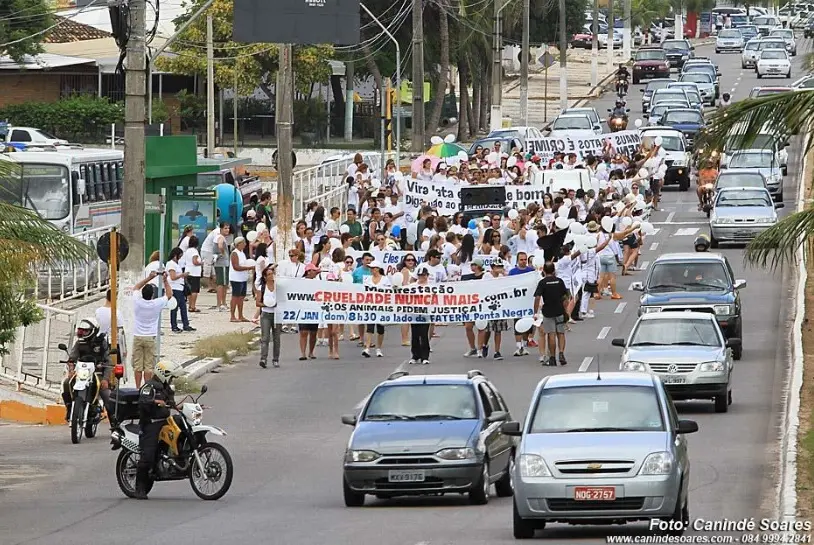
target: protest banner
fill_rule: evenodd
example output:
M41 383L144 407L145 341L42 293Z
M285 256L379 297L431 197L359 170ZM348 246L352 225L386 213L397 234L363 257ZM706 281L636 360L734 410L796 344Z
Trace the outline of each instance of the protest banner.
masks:
M460 202L460 192L461 186L456 183L448 181L421 181L413 179L407 179L404 197L404 205L405 209L411 209L420 208L424 202L435 208L444 215L451 215L459 210Z
M530 152L534 153L545 160L553 159L554 153L560 152L566 154L575 153L580 160L589 155L597 156L602 154L606 144L610 144L614 153L624 154L630 156L638 149L641 143L641 135L639 130L626 130L610 133L593 136L558 136L527 140Z
M423 263L425 259L425 251L382 250L375 248L368 251L373 255L375 260L379 261L385 267L385 275L389 276L397 272L397 268L407 254L412 255L416 258L417 264ZM355 260L359 262L365 252L355 250L351 250L345 253L350 256Z
M369 324L397 325L416 323L456 323L480 320L515 319L533 316L533 297L539 276L530 274L508 277L423 285L412 284L401 287L379 288L357 284L281 277L277 278L277 294L276 323L297 324L346 324L350 325Z

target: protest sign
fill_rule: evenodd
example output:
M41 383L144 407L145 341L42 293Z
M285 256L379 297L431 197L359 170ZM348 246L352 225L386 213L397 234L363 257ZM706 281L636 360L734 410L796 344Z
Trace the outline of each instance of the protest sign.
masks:
M529 150L546 160L552 159L555 153L560 152L566 154L575 153L579 159L583 159L588 155L598 156L602 154L606 144L610 144L613 152L631 156L639 147L641 143L641 135L639 130L626 130L618 132L608 133L594 136L584 135L547 137L538 139L527 139Z
M397 268L407 254L412 255L416 258L417 264L423 263L425 259L425 251L382 250L375 248L368 251L373 255L375 260L379 261L385 267L385 274L389 276L397 272ZM345 253L358 262L366 252L354 250L351 250Z
M531 273L509 277L423 285L412 284L401 287L379 288L357 284L281 277L277 279L276 323L312 324L329 323L354 325L369 324L398 325L416 323L456 323L480 320L517 319L533 315L533 296L539 278Z
M444 215L450 215L458 211L460 204L460 185L446 180L438 182L434 181L421 181L413 179L407 179L404 197L404 205L405 209L420 208L424 202L435 208Z

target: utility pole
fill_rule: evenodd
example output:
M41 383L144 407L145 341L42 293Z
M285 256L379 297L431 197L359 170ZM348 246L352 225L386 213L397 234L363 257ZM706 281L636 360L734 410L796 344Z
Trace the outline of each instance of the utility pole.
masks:
M624 4L623 37L623 59L626 61L631 58L631 54L632 46L631 41L632 37L631 20L631 0L623 0Z
M599 0L594 0L593 5L592 30L592 42L591 65L591 86L595 88L598 84L598 28L599 6Z
M292 160L293 88L292 46L288 44L278 45L280 55L276 86L276 127L278 151L277 216L277 234L274 241L276 263L281 263L285 261L287 251L293 246L292 229L294 216L293 205L293 186L292 182L293 170ZM351 100L350 107L354 104Z
M423 18L423 0L412 0L413 10L412 17L413 33L412 76L413 97L412 122L411 151L415 153L424 151L425 139L424 79Z
M568 105L567 67L567 43L566 20L566 5L565 0L559 0L559 38L560 60L560 100L562 109L566 109Z
M529 126L528 99L530 48L530 0L524 0L523 7L522 47L521 60L520 104L520 115L523 126Z
M612 73L614 61L613 54L615 22L614 9L614 0L608 0L608 37L607 41L608 61L608 71Z
M497 130L501 128L502 124L502 64L501 60L502 40L502 24L501 13L503 6L503 0L493 0L494 4L493 25L492 78L492 90L490 120L490 130Z
M207 147L208 157L212 158L214 154L215 144L215 114L214 57L213 34L213 17L211 13L208 13L206 22L207 26ZM237 123L236 118L233 122Z
M675 18L675 31L674 29L676 39L683 39L684 33L684 23L683 19L685 11L684 8L684 3L680 2Z
M353 61L346 62L346 73L345 78L346 82L345 99L344 137L346 142L351 142L353 138L353 130L354 100L354 82L355 78Z

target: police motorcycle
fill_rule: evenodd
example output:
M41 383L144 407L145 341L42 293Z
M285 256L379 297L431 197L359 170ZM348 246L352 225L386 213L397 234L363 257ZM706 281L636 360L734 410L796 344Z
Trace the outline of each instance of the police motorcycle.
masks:
M628 114L630 110L626 108L626 102L620 99L616 101L615 108L607 110L610 114L607 122L610 132L619 132L627 129L628 121Z
M202 417L205 407L198 402L209 389L205 384L197 397L188 395L170 407L179 413L168 417L159 434L159 446L156 461L150 473L150 479L145 492L149 493L155 482L189 480L194 493L203 500L217 500L226 494L231 485L234 471L231 456L225 447L218 443L208 441L207 434L226 436L226 432L218 427L202 424ZM115 405L115 419L120 423L111 433L112 450L121 450L116 462L116 476L119 487L127 497L135 498L137 467L141 450L139 444L139 389L123 388L111 393L111 404ZM124 371L117 368L115 372L117 376Z

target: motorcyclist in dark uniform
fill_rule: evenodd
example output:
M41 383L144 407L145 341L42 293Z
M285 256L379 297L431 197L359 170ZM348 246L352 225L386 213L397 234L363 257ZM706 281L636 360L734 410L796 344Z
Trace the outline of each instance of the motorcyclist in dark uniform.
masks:
M618 79L622 79L626 80L629 79L629 72L627 68L624 64L620 64L618 69L616 70L615 74L617 78Z
M630 76L629 72L627 68L624 64L620 64L618 68L615 73L616 79L616 92L620 94L624 92L626 95L628 88L629 76Z
M155 365L152 378L144 384L140 390L139 398L140 456L137 468L135 493L136 499L147 499L147 492L150 478L149 473L155 464L158 451L159 434L162 428L170 414L170 408L175 405L174 394L174 388L171 383L173 378L182 376L183 370L181 366L173 362L161 361Z
M78 324L76 330L76 341L68 353L68 375L62 384L63 388L62 398L66 408L66 421L70 418L72 403L72 395L75 363L83 359L92 358L96 367L96 372L102 374L99 387L99 393L107 409L109 405L109 369L104 366L109 366L110 346L105 335L100 333L100 328L94 319L83 319Z

